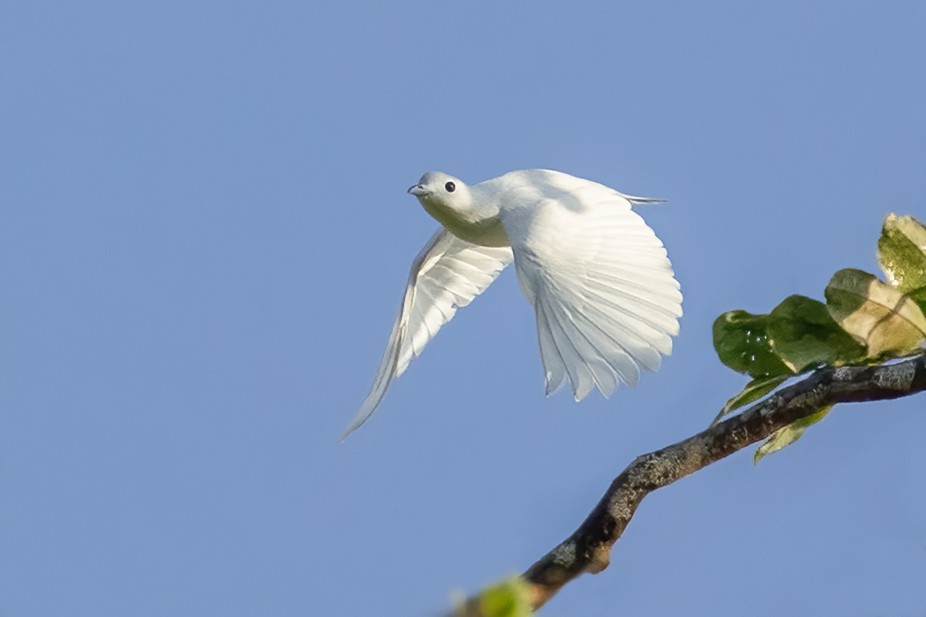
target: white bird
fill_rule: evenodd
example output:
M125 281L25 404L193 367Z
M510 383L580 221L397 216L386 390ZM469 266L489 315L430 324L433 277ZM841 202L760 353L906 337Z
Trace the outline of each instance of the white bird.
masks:
M471 186L443 172L428 172L408 190L442 226L413 260L402 306L372 389L342 436L342 440L364 423L378 406L392 380L400 376L459 307L466 306L489 285L513 259L521 290L534 308L547 395L555 391L568 376L576 402L596 387L608 398L621 382L636 385L642 369L657 371L663 355L671 354L672 336L677 335L682 296L663 244L631 206L663 201L624 194L601 184L552 170L518 170Z

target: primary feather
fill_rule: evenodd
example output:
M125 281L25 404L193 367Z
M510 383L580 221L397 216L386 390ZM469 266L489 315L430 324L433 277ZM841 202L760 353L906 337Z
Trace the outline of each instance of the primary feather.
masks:
M367 420L381 401L390 383L404 372L413 358L417 357L441 327L452 318L458 308L465 306L486 288L512 260L512 250L507 247L483 247L460 240L444 229L435 233L413 262L401 308L389 339L385 353L370 393L342 435L342 440Z

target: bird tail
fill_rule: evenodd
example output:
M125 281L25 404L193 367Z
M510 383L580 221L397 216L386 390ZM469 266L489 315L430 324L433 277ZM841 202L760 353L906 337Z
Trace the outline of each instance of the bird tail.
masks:
M631 202L632 205L649 205L662 204L668 201L666 199L654 198L645 197L622 194L624 198Z

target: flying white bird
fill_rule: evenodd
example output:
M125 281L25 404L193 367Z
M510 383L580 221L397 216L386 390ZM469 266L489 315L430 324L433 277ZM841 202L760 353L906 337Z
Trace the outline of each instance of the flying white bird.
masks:
M677 335L682 296L662 243L631 206L662 201L627 195L603 185L556 171L535 169L512 172L471 186L443 172L428 172L407 191L417 197L426 211L443 224L413 261L402 305L372 389L340 439L344 439L367 420L379 404L392 380L401 375L445 323L485 289L513 259L521 290L534 308L548 396L568 378L577 402L596 387L608 398L621 382L635 386L643 369L657 371L663 355L671 354L672 336Z

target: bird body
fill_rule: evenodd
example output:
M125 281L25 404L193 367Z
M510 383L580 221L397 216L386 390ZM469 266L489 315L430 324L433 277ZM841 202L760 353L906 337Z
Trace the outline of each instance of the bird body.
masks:
M657 371L663 355L671 354L672 336L677 335L682 296L662 243L631 206L662 201L623 194L601 184L551 170L532 169L512 172L471 186L442 172L428 172L408 190L442 226L414 260L401 309L371 392L344 433L342 439L366 421L382 399L391 381L402 373L444 323L488 286L508 264L514 261L519 285L535 312L547 394L552 393L568 378L577 402L597 387L605 397L610 396L621 382L636 385L642 369Z

